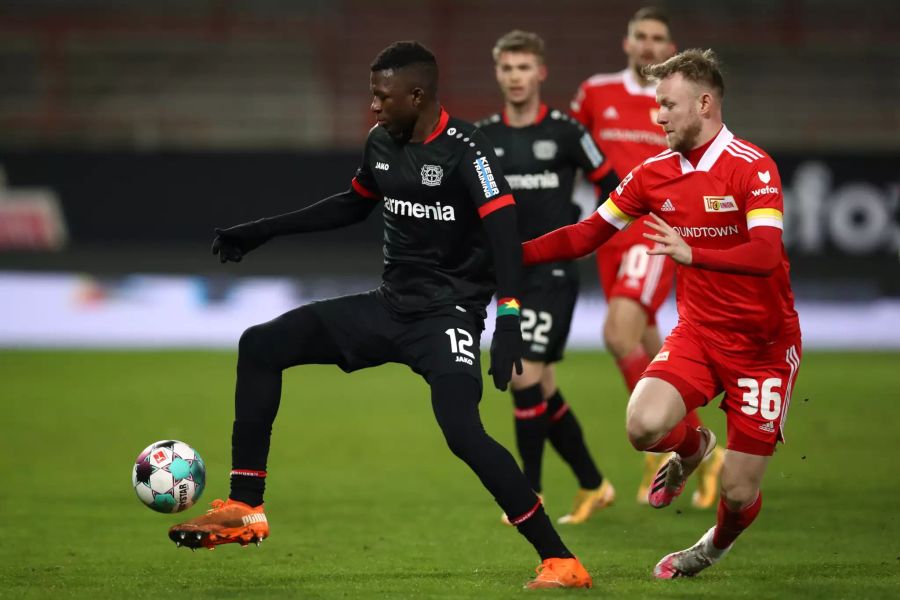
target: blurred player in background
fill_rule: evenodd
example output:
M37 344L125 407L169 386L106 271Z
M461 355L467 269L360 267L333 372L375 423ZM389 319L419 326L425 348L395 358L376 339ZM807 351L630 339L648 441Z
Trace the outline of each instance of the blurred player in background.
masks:
M778 441L783 441L783 429L801 359L800 329L789 278L789 265L782 240L784 202L779 173L773 160L758 147L733 135L722 122L724 82L713 51L688 50L644 71L659 82L656 94L660 107L658 118L670 148L633 169L591 217L524 244L525 264L570 259L588 254L641 215L651 214L652 219L642 226L644 237L658 244L649 253L672 258L678 265L677 303L680 320L633 390L627 410L627 433L636 450L675 453L656 474L648 497L652 507L666 507L683 491L686 479L716 447L716 439L711 430L689 426L683 417L724 392L720 406L727 415L727 439L716 525L708 530L693 547L664 556L654 568L655 577L665 579L696 574L720 560L757 516L762 504L760 484Z
M478 343L487 305L496 289L499 300L490 356L494 385L505 391L515 364L521 373L522 343L519 308L521 257L515 202L488 139L471 124L451 117L437 100L438 68L433 54L416 42L398 42L383 50L371 65L372 110L377 120L366 141L362 164L347 191L295 212L217 231L213 249L223 261L240 261L244 255L275 236L332 229L364 220L381 201L385 223L383 284L375 291L312 303L244 331L239 344L232 450L231 494L226 502L217 501L209 513L170 529L170 538L181 545L213 547L222 543L258 541L270 533L262 504L272 426L280 403L282 370L301 364L335 364L347 372L391 362L406 364L429 383L434 414L451 451L470 467L542 558L537 577L527 587L591 587L591 577L558 537L538 498L510 453L485 432L478 413L482 384Z
M581 210L571 201L576 171L581 169L589 181L596 182L604 170L604 159L586 130L564 112L550 108L540 100L540 86L547 76L544 41L535 33L514 30L501 37L493 49L496 77L504 99L504 110L476 124L490 139L516 198L519 234L522 242L577 221ZM579 288L577 267L572 262L557 262L525 268L521 295L522 335L525 342L522 373L513 375L511 386L514 405L516 439L525 474L535 491L540 493L543 449L547 438L573 472L580 485L571 512L559 518L560 523L583 523L594 512L612 503L616 491L597 468L586 446L579 422L557 386L554 364L562 359Z
M589 130L608 160L602 168L601 198L605 198L621 179L644 160L666 149L666 139L655 118L659 108L655 98L655 84L647 80L641 72L642 67L663 62L675 53L667 14L659 9L649 7L638 10L628 24L622 47L628 59L627 69L617 73L595 75L582 83L571 105L572 115ZM615 358L629 391L633 390L642 373L662 345L655 314L671 291L675 271L673 263L662 256L647 254L652 244L640 235L644 228L636 225L617 235L597 251L597 264L604 293L608 301L608 312L604 328L605 344ZM718 475L722 465L722 451L717 449L698 470L697 487L691 502L697 508L709 508L716 500ZM666 456L646 453L643 476L637 494L638 503L645 503L652 477ZM703 425L698 416L692 413L686 417L693 428Z

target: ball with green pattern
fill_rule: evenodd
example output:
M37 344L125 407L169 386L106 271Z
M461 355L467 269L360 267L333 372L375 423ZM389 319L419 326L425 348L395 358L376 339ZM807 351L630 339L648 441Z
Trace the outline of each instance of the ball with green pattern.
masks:
M132 472L132 484L139 499L147 506L156 511L166 513L180 512L190 507L201 497L205 484L205 465L200 455L188 444L175 440L164 440L152 443L137 456Z

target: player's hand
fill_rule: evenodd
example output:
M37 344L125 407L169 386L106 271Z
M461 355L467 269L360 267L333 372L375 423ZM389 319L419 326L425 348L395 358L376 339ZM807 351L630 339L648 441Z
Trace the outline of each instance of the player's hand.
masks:
M215 236L212 246L212 253L219 256L220 263L224 263L229 261L240 262L244 255L266 242L268 238L261 230L261 226L256 222L250 222L225 229L215 228Z
M659 245L647 251L649 255L667 255L680 264L689 266L692 262L692 249L683 239L679 233L654 213L650 213L651 220L646 222L647 226L657 232L656 234L643 232L643 237L655 242Z
M491 364L488 373L492 376L495 387L502 391L506 390L512 377L512 371L515 366L517 374L521 375L523 371L521 358L524 350L524 345L521 335L520 320L517 315L503 315L496 318L495 329L490 349Z

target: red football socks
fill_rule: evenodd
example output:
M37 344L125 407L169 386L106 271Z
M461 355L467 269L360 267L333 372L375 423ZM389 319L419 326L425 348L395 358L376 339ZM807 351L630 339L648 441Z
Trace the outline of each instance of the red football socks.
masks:
M760 492L756 499L751 503L737 511L731 511L727 506L724 498L720 498L717 514L717 523L713 537L713 545L720 550L728 548L735 540L755 519L760 511L762 504L762 496Z
M683 457L690 457L698 452L702 439L702 435L696 428L690 427L682 420L667 434L651 446L644 450L658 453L675 452Z
M617 364L624 378L629 391L632 391L646 368L650 363L650 358L647 354L642 346L639 345L627 355L621 359L617 359Z
M702 421L695 411L692 410L686 414L682 422L692 429L697 429L703 425Z

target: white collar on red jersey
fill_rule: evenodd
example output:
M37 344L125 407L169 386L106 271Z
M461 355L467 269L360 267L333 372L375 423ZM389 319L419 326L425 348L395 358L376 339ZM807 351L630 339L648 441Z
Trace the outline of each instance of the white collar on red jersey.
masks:
M726 146L734 139L734 136L724 124L714 140L706 150L695 168L685 156L680 153L675 153L679 155L682 174L685 174L696 171L708 172L725 150Z
M657 84L652 82L645 86L641 86L631 68L630 67L625 69L622 73L624 87L629 94L634 95L647 96L655 98Z

